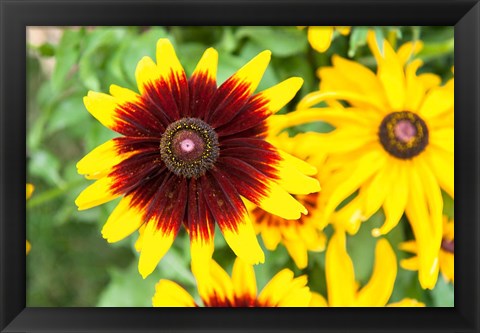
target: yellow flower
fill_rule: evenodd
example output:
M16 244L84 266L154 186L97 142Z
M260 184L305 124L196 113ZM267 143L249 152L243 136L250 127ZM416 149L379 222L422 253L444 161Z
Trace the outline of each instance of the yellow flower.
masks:
M323 134L317 145L328 154L326 163L330 166L338 185L329 195L329 200L325 208L322 223L326 223L332 213L341 202L358 190L358 194L352 204L361 208L362 221L367 219L382 207L387 218L382 226L373 230L373 236L384 235L396 226L405 211L412 228L419 250L419 279L422 287L432 289L435 285L439 268L437 255L442 239L442 215L443 203L441 188L454 198L454 126L454 79L441 86L439 76L428 73L417 75L416 71L423 63L418 59L409 62L410 57L422 47L421 42L405 43L397 52L384 40L381 54L373 32L369 32L367 40L378 64L377 74L360 64L337 56L333 56L333 66L319 69L321 82L320 90L304 97L295 113L305 113L304 118L326 121L336 127L332 132ZM329 108L311 108L322 101L328 102ZM324 190L330 186L327 182L322 184ZM340 101L347 101L349 106L343 106Z
M412 299L404 299L400 302L387 305L392 293L397 273L397 265L395 253L386 239L382 238L377 241L375 252L375 262L372 274L367 284L363 287L359 287L359 283L355 280L354 267L351 259L346 250L346 235L342 230L337 230L329 241L326 253L326 260L325 264L328 301L318 293L313 292L311 306L320 306L343 307L349 306L368 307L395 306L424 306L424 304Z
M149 57L142 57L135 72L139 93L114 85L110 86L110 95L91 91L83 98L87 110L105 126L123 135L107 142L94 149L77 164L78 172L87 178L97 180L78 196L76 203L80 210L97 206L117 198L122 198L102 229L102 235L109 242L117 242L143 227L140 249L139 272L145 278L151 273L171 246L183 224L190 236L192 264L197 269L207 271L214 245L213 238L216 224L235 254L251 264L264 262L264 254L258 243L251 221L242 199L246 198L264 210L284 218L298 219L307 209L291 196L291 189L302 185L302 194L308 194L319 190L318 182L313 181L298 169L296 159L265 141L268 130L267 119L291 100L304 82L301 78L291 78L259 93L254 93L270 61L271 51L263 51L218 87L216 81L218 54L213 48L207 49L189 79L185 73L170 42L165 38L157 42L156 63ZM296 173L284 171L295 169Z
M196 276L199 294L205 307L308 307L311 299L311 293L307 285L307 276L305 275L295 278L293 272L285 268L273 277L258 295L255 274L252 266L237 258L234 264L231 278L213 259L210 265L210 274L207 278L205 275ZM174 282L162 279L157 283L152 301L154 307L194 307L198 306L190 294L180 286Z
M317 222L320 211L320 193L313 193L306 195L296 194L302 192L301 183L297 188L292 190L295 198L308 209L308 215L304 215L296 220L282 218L267 212L252 204L247 204L256 233L261 235L266 248L274 252L280 242L284 245L297 266L301 269L306 268L308 264L308 251L324 251L326 239ZM323 156L312 149L312 143L315 139L315 133L310 133L300 134L290 139L287 133L283 133L277 136L271 136L268 141L288 153L297 158L298 167L307 175L313 176L318 171L312 166L320 165ZM290 173L297 172L294 170L285 170Z
M34 186L31 184L26 184L26 199L28 200L31 196L34 190ZM29 241L27 239L26 242L26 254L28 255L31 249L31 245Z
M329 48L334 36L334 32L336 31L345 36L350 33L351 28L347 26L309 26L307 34L309 42L313 49L319 52L325 52Z
M448 219L448 217L444 216L443 221L443 236L440 249L438 255L439 264L442 275L447 282L454 282L454 221ZM401 267L408 270L418 270L419 266L418 258L416 255L410 258L405 259L400 262ZM417 242L414 240L400 243L399 248L402 250L415 254L417 253Z

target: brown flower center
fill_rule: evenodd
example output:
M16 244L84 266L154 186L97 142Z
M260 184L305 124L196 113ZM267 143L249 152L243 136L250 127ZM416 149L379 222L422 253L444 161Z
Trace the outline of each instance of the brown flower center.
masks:
M382 121L380 125L378 134L380 142L386 151L393 156L403 159L410 159L420 154L428 144L429 140L429 133L426 123L417 115L409 111L402 111L388 114Z
M454 254L454 240L449 240L444 238L441 243L441 248L445 251Z
M160 144L160 151L161 157L168 169L177 175L189 178L197 178L203 175L213 166L219 155L219 150L218 137L214 130L207 124L201 120L196 118L183 118L169 125L162 136Z

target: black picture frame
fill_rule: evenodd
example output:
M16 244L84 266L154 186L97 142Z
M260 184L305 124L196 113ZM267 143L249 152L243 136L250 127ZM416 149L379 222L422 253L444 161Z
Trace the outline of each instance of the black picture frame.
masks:
M0 332L50 332L209 331L309 331L422 332L476 332L480 331L479 245L480 241L479 216L479 148L480 42L480 3L470 0L434 1L355 1L351 0L329 1L295 0L227 1L208 0L162 1L96 1L0 0L0 17L1 25L0 48L1 61L0 74L0 187ZM25 177L26 49L25 34L26 26L60 25L335 25L455 25L455 179L457 194L455 205L456 237L455 308L286 308L282 309L262 308L251 309L125 308L25 308Z

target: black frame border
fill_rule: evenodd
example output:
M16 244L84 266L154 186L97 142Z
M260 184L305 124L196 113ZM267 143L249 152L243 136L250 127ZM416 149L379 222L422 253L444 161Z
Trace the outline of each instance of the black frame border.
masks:
M238 0L223 2L217 0L137 1L131 0L75 1L43 0L0 0L0 187L0 332L53 332L74 331L78 332L181 331L330 331L401 332L405 331L464 332L476 332L480 331L479 306L480 294L479 171L480 153L479 120L480 64L480 3L470 0L424 0L420 1L342 0L337 1L293 0ZM457 239L456 246L456 261L455 308L372 308L230 309L78 308L25 308L25 260L24 253L25 231L25 169L26 55L25 26L44 25L334 25L455 25L455 107L455 179L457 194L455 214Z

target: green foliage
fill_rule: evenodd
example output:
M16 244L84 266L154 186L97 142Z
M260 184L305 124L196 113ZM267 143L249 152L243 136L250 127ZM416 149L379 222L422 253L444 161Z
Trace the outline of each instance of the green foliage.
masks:
M152 275L143 280L137 270L138 256L133 246L135 235L115 244L109 244L102 239L100 230L118 201L80 212L73 203L79 192L91 183L76 173L76 163L87 153L100 144L116 136L113 132L105 128L88 113L83 104L83 98L90 90L108 93L110 84L116 84L136 91L135 70L138 61L144 56L155 58L156 41L160 38L169 38L174 45L178 56L189 76L206 48L213 47L220 51L217 78L219 85L258 53L267 49L272 51L272 60L258 88L262 90L292 76L304 78L304 84L298 95L280 113L290 112L303 96L317 89L319 83L316 71L320 66L329 66L333 54L352 59L374 69L375 61L366 44L368 27L353 27L349 37L336 35L330 49L322 54L313 51L308 44L306 30L294 27L88 27L64 29L60 41L50 40L40 45L27 45L27 182L35 184L35 192L27 204L27 236L33 247L27 259L27 306L150 306L155 284L161 279L170 279L182 285L198 300L196 285L190 270L189 237L183 231ZM386 38L397 47L407 41L422 40L425 46L419 56L425 63L424 70L436 73L444 79L450 78L453 62L453 27L375 27L377 41ZM325 252L309 253L309 266L302 271L296 267L282 244L274 251L265 250L266 263L255 267L259 291L281 268L289 267L297 275L308 274L310 288L326 296L325 267ZM376 239L371 236L371 230L382 225L384 217L381 211L363 224L357 235L348 238L348 250L354 264L356 277L361 286L368 282L373 268ZM431 292L420 289L416 273L399 269L391 302L407 297L415 298L431 306L453 306L453 286L440 278L436 288ZM217 229L214 258L230 273L235 256ZM408 256L397 248L412 233L405 218L387 237L399 260ZM309 130L327 132L333 130L330 125L319 122L294 128L291 134ZM444 194L444 212L453 218L453 200ZM53 68L48 68L47 61L54 62ZM326 233L331 236L332 229L328 226Z

